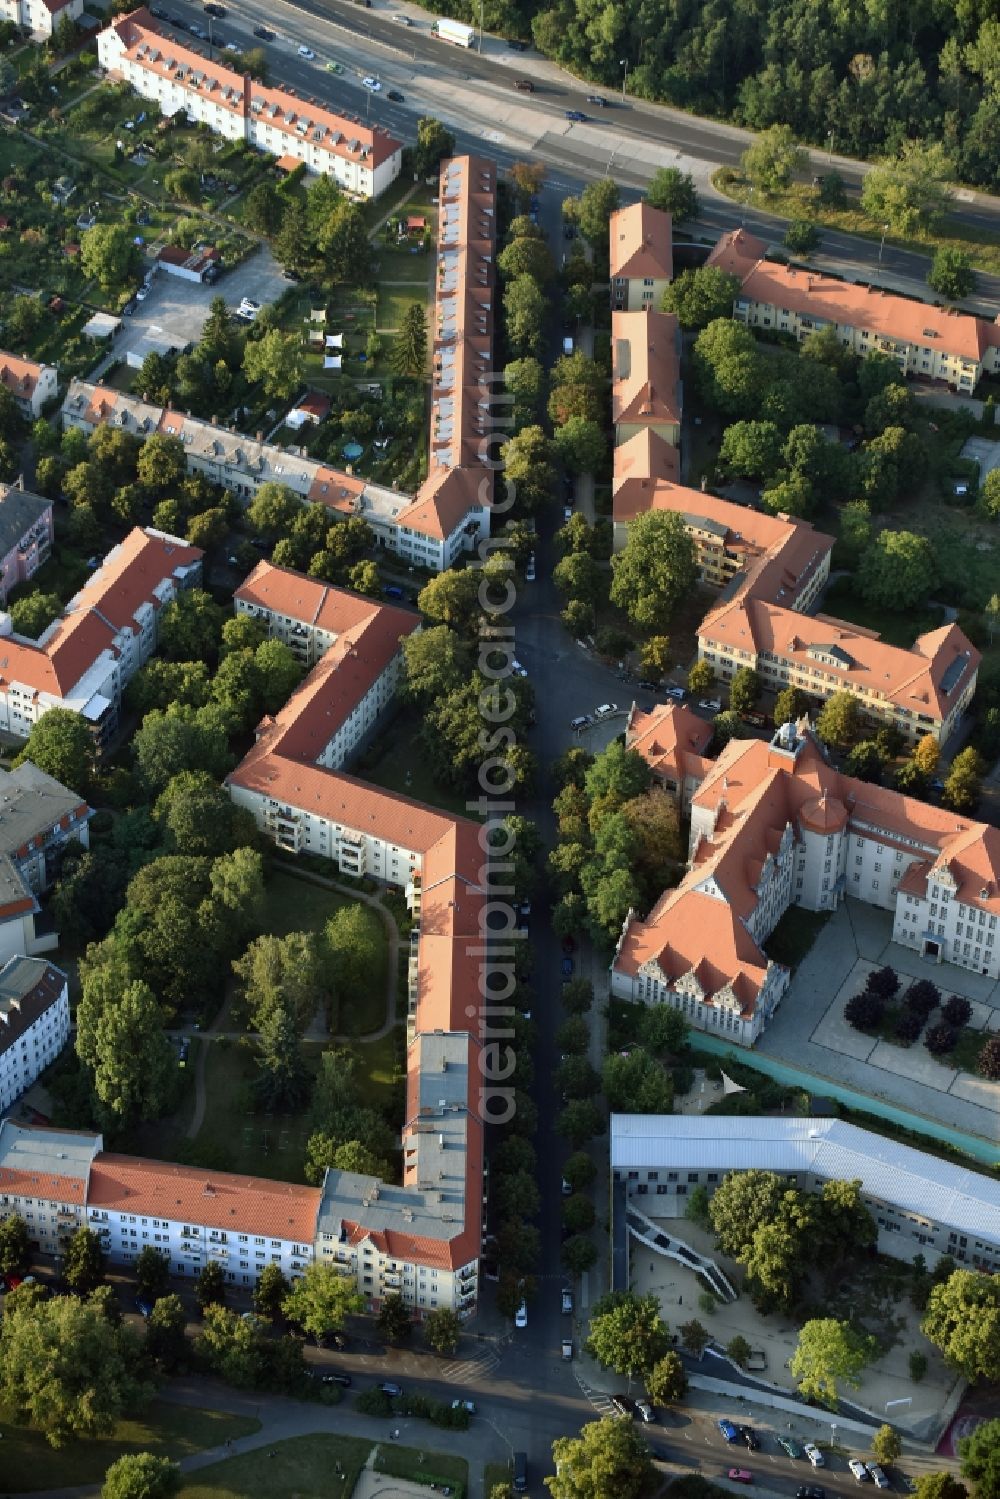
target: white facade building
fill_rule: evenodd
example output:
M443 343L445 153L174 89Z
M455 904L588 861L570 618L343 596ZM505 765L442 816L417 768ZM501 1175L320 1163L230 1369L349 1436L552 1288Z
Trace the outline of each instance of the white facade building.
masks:
M34 1127L27 1128L7 1119L0 1121L0 1219L17 1215L25 1221L32 1247L41 1254L55 1256L63 1252L66 1240L86 1221L86 1193L91 1163L103 1144L99 1134Z
M648 1217L683 1217L688 1197L698 1186L713 1192L728 1173L759 1169L777 1173L803 1192L818 1190L830 1180L860 1181L862 1199L877 1224L879 1251L905 1261L921 1253L931 1267L945 1254L971 1269L995 1273L1000 1271L1000 1182L986 1174L948 1162L840 1120L825 1118L612 1114L609 1154L612 1176Z
M69 1036L70 1018L67 975L49 963L33 957L13 957L0 970L0 1111L6 1111L35 1081L44 1069L58 1056Z

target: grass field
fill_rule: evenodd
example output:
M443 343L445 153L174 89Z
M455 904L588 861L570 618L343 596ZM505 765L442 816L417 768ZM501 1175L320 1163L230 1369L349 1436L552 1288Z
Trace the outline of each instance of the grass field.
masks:
M348 1499L368 1458L372 1444L364 1439L342 1436L315 1435L275 1443L272 1459L259 1449L201 1469L180 1491L180 1499L304 1499L322 1495L335 1499Z
M258 1070L252 1049L239 1043L218 1040L205 1043L210 1047L206 1067L206 1115L201 1130L180 1154L196 1163L217 1169L289 1181L302 1182L306 1143L309 1135L305 1113L254 1114L251 1110L251 1089ZM319 1047L304 1048L310 1071L318 1064Z
M794 970L809 952L829 917L829 912L810 912L798 907L790 907L780 921L765 944L768 957L774 961L782 963Z
M0 1406L0 1427L3 1433L2 1482L3 1492L27 1492L73 1485L101 1483L108 1466L126 1453L145 1451L177 1460L259 1431L261 1423L254 1418L233 1416L222 1412L155 1401L142 1419L121 1422L108 1438L74 1442L54 1450L40 1433L14 1423L7 1408Z
M293 931L310 931L321 932L326 923L337 910L351 903L348 898L283 871L276 871L268 880L265 901L264 932L281 937Z
M434 779L425 753L413 755L414 740L419 731L419 722L415 715L402 713L394 722L391 733L376 743L358 772L366 781L456 814L468 816L465 797L440 786Z
M931 605L918 609L903 611L890 611L868 603L855 592L849 577L836 580L827 590L822 603L822 612L845 620L866 629L877 631L886 643L909 649L919 635L938 628L943 620L943 611Z

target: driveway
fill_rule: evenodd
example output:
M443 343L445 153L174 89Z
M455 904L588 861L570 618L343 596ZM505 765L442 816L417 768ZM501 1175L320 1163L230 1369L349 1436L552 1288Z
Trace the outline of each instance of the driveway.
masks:
M245 296L264 306L274 302L289 286L269 249L261 245L245 262L226 273L213 285L188 281L160 270L154 277L145 300L136 304L134 314L123 319L122 331L114 341L112 350L93 371L90 378L97 379L112 360L122 360L147 337L167 340L180 349L199 340L213 298L222 296L230 308L236 308Z

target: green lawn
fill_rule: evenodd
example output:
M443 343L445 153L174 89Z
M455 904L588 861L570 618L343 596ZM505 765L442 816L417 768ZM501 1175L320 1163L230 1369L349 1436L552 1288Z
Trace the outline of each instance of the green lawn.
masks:
M399 1095L399 1088L404 1076L405 1020L405 1001L396 1011L404 1019L383 1037L371 1042L353 1042L352 1048L358 1056L363 1074L368 1079L364 1090L365 1101L383 1110L390 1110L394 1102L398 1110L402 1101Z
M931 606L905 611L890 611L870 604L854 592L851 579L842 577L829 586L822 603L822 613L846 620L865 629L876 631L887 643L909 649L919 635L938 628L944 619L942 609Z
M351 903L348 898L283 871L276 871L267 881L264 922L264 931L281 937L293 931L322 931L330 917L340 908ZM337 873L331 864L331 877Z
M279 1442L271 1449L259 1449L201 1469L180 1491L180 1499L250 1499L309 1499L321 1495L336 1499L348 1499L369 1456L372 1444L367 1440L348 1436L314 1435ZM267 1457L266 1451L274 1451L274 1457Z
M363 761L357 772L364 780L455 814L468 816L465 797L441 786L434 780L426 754L413 753L419 722L414 715L401 714L396 720L390 733L377 742Z
M979 1055L988 1037L986 1032L964 1027L960 1030L958 1041L954 1050L939 1059L946 1065L950 1065L975 1075Z
M73 1442L54 1450L40 1433L16 1424L6 1408L0 1405L0 1428L3 1434L2 1485L4 1492L26 1492L72 1485L100 1483L109 1465L127 1453L147 1451L176 1460L257 1432L261 1423L254 1418L233 1416L219 1411L154 1401L144 1418L121 1422L108 1438Z
M411 1479L429 1486L433 1483L450 1485L455 1499L463 1499L468 1483L468 1464L466 1460L454 1456L424 1451L420 1449L381 1444L377 1452L374 1464L376 1470L397 1478Z
M294 1114L256 1114L251 1111L251 1089L257 1070L252 1048L240 1043L217 1040L211 1042L206 1067L206 1111L203 1126L193 1141L185 1141L179 1157L209 1168L296 1182L302 1182L308 1130L305 1112ZM319 1046L307 1046L304 1051L311 1072L318 1064ZM170 1158L170 1148L156 1152Z
M488 1499L495 1487L505 1483L511 1483L512 1469L511 1464L502 1464L491 1463L485 1465L484 1474L483 1490Z
M796 907L790 907L764 944L768 957L777 962L782 963L794 970L809 952L829 918L830 912L812 912Z

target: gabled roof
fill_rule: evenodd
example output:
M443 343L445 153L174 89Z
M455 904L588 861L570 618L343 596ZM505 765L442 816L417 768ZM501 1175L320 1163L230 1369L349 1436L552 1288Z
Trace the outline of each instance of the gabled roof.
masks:
M694 775L701 781L710 765L704 756L714 736L713 725L682 704L657 704L650 712L643 712L633 705L626 724L626 745L641 754L656 776L680 786L687 775Z
M643 200L613 212L609 226L610 274L612 278L672 279L672 222L670 214L655 208Z
M53 368L11 353L0 351L0 383L8 388L17 399L30 400L34 393L38 381L46 370Z
M104 1152L100 1153L91 1166L86 1206L122 1213L154 1216L184 1223L268 1237L311 1246L314 1240L321 1193L317 1188Z
M653 311L643 312L616 311L612 315L612 394L613 420L615 424L679 423L681 419L681 397L679 331L677 320L673 315Z

